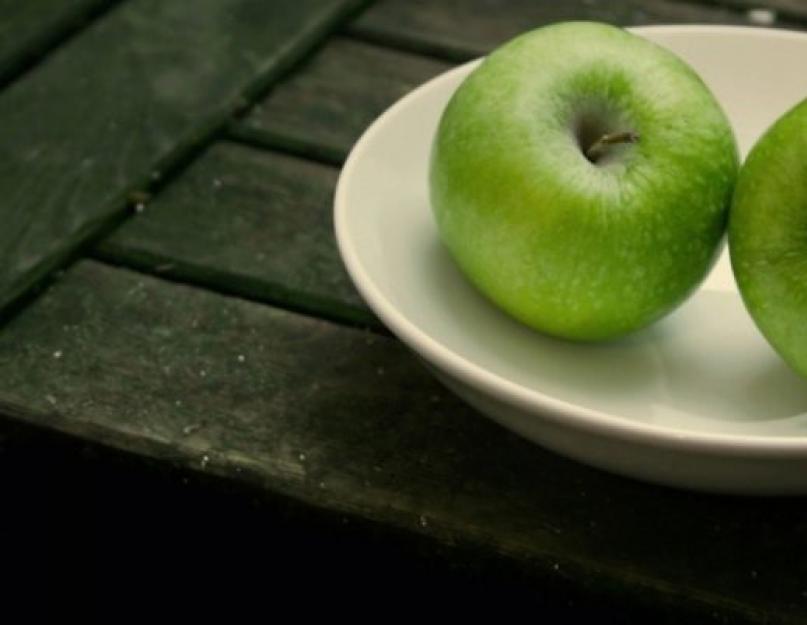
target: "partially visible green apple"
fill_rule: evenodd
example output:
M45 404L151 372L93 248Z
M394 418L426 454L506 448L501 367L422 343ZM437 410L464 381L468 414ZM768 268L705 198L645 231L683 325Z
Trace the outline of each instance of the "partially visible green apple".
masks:
M623 29L591 22L568 22L545 27L519 36L492 53L459 87L443 113L432 149L430 172L431 201L441 238L466 276L489 298L514 317L539 330L565 338L587 340L611 338L641 328L672 310L698 285L713 264L721 241L738 166L737 150L730 124L713 95L692 69L671 52Z
M785 360L797 371L807 377L807 99L780 118L754 146L740 172L730 214L729 231L729 246L733 270L746 306L762 333Z

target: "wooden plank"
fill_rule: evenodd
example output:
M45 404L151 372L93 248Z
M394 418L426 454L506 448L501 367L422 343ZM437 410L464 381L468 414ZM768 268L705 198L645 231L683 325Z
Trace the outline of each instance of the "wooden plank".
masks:
M350 33L372 41L394 45L400 48L433 54L456 61L465 60L486 54L496 46L524 31L553 22L568 20L595 20L626 26L663 23L707 23L748 24L746 17L726 8L666 0L622 0L615 2L600 0L571 0L564 2L536 2L532 0L446 0L440 3L427 0L381 0L358 18L349 28Z
M0 0L0 71L0 86L31 62L114 2L114 0L75 0L68 2L61 0Z
M98 246L94 254L103 259L250 298L281 304L286 307L352 323L381 327L352 286L337 252L332 225L332 195L337 176L337 169L291 157L228 143L220 143L213 146L155 198L141 214L137 214Z
M359 0L198 0L191 11L185 3L156 0L130 0L49 56L46 61L0 94L0 117L3 121L3 145L0 166L0 309L17 299L83 243L122 216L127 196L151 183L210 136L245 99L264 89L357 5Z
M363 130L390 105L415 87L450 68L450 64L425 57L395 51L344 38L335 38L297 72L282 82L242 120L231 128L235 136L248 141L299 152L336 163L341 162Z
M650 486L614 477L554 456L494 425L443 390L410 353L394 340L84 260L0 332L0 413L15 419L252 484L338 514L350 514L388 527L423 535L447 545L461 544L506 558L545 577L567 580L581 587L606 590L632 601L640 597L657 607L660 622L703 622L681 618L677 610L691 608L714 622L804 623L807 613L807 528L803 500L714 497Z

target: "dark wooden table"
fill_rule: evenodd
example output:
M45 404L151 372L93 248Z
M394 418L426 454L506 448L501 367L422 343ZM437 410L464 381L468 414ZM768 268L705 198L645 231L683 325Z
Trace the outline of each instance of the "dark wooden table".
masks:
M807 623L807 525L804 500L716 497L644 485L587 468L542 450L494 425L447 393L377 321L354 291L339 260L332 234L331 199L340 164L358 135L386 106L423 81L531 27L563 19L594 19L625 25L656 23L773 23L774 27L807 28L807 5L799 0L571 0L563 3L533 0L197 0L191 3L174 0L0 0L0 416L0 442L41 437L91 444L105 451L233 484L300 506L302 518L347 520L364 532L394 537L394 545L427 545L446 559L514 572L527 587L589 593L612 606L642 606L660 622Z

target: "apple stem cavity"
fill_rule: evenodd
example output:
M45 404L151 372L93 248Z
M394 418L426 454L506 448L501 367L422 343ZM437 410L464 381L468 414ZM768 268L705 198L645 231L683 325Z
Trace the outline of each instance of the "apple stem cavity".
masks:
M597 163L608 147L613 145L635 143L639 141L640 137L637 133L630 131L619 132L603 134L586 149L584 153L587 159L592 163Z

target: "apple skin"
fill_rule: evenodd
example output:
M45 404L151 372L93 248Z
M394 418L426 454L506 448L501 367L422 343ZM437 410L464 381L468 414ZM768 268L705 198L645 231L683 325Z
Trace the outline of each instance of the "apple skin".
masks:
M444 111L432 147L429 177L431 204L441 238L463 273L483 294L515 318L543 332L568 339L593 340L613 338L644 327L674 309L695 289L714 263L721 244L738 167L738 153L732 129L719 104L696 73L673 53L619 28L593 22L566 22L545 27L520 35L492 53L458 88ZM626 131L638 133L637 143L610 146L596 164L587 158L583 149L602 134Z
M763 335L790 366L802 375L807 376L807 99L793 108L772 125L754 146L740 172L730 214L729 229L729 247L733 271L746 307Z

